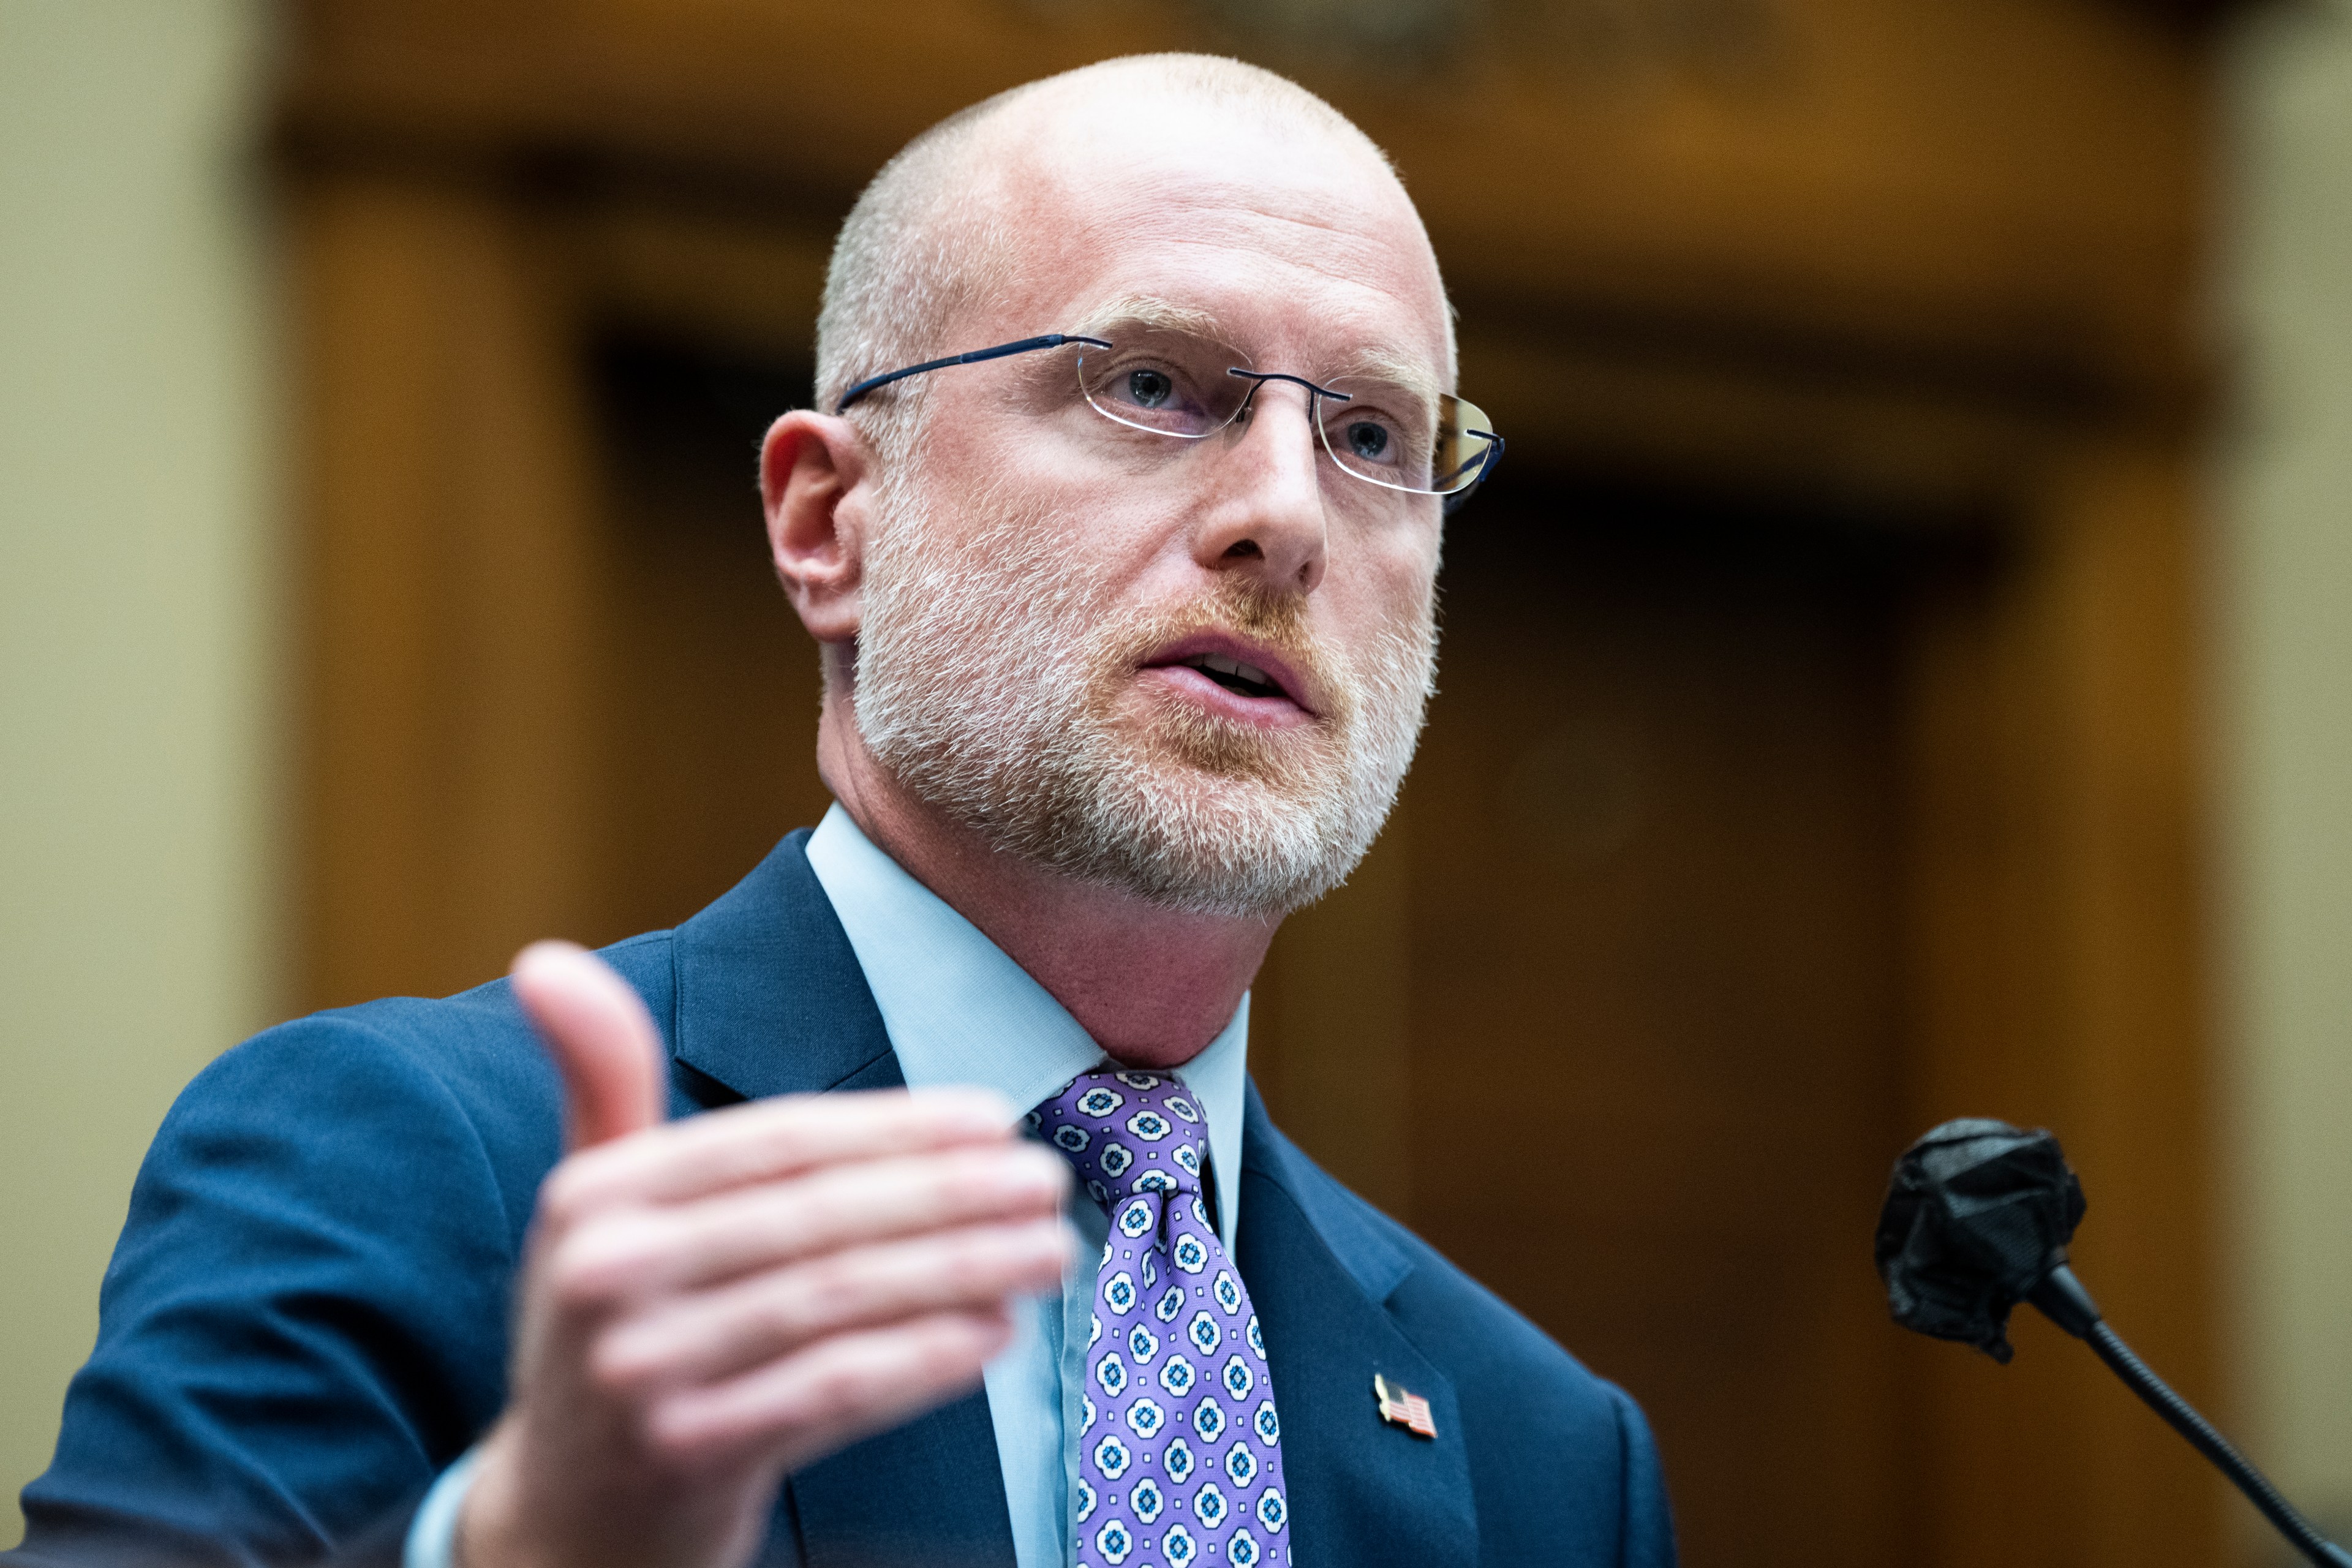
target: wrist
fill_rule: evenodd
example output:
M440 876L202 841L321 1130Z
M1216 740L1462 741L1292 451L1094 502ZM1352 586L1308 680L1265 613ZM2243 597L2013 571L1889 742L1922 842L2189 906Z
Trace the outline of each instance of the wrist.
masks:
M445 1563L408 1563L405 1568L572 1568L581 1563L660 1564L664 1568L740 1568L757 1555L782 1472L699 1479L677 1474L656 1474L647 1463L599 1471L603 1481L581 1490L578 1468L548 1468L522 1418L510 1407L467 1458L472 1467L452 1511L451 1552Z
M459 1559L457 1540L458 1520L480 1459L480 1450L477 1447L445 1469L427 1492L411 1523L403 1550L402 1568L457 1568Z
M503 1416L464 1461L470 1467L450 1510L448 1526L449 1554L440 1568L464 1568L467 1564L499 1564L502 1568L536 1568L540 1559L530 1552L528 1532L516 1528L520 1510L517 1508L512 1462L512 1415ZM429 1568L433 1565L411 1563L405 1568Z

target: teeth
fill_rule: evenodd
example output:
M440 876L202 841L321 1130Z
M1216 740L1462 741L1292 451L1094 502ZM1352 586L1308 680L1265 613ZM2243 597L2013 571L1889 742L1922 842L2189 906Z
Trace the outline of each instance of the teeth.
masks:
M1205 655L1185 661L1203 669L1269 687L1275 687L1278 684L1262 668L1223 656Z

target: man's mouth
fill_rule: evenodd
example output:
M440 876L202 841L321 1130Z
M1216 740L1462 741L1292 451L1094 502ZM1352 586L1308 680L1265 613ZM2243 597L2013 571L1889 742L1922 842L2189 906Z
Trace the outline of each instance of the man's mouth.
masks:
M1192 700L1248 723L1283 727L1317 717L1318 709L1302 671L1276 649L1224 633L1207 630L1173 641L1144 662L1145 670L1159 669Z
M1219 655L1201 654L1174 661L1179 665L1197 669L1219 685L1240 695L1252 698L1279 698L1286 695L1280 684L1264 670L1253 665Z

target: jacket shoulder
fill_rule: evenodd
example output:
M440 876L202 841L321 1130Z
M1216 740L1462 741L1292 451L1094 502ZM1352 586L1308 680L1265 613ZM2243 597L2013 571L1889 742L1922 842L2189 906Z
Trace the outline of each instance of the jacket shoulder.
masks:
M182 1124L228 1115L239 1122L297 1120L329 1156L394 1115L413 1130L447 1124L465 1130L475 1170L496 1186L508 1236L518 1243L528 1223L539 1182L562 1155L562 1081L504 978L446 998L391 997L314 1014L269 1029L225 1053L189 1085L159 1133L156 1153L167 1152ZM661 931L633 937L598 952L640 994L667 1041L674 1035L673 932ZM423 1168L412 1145L402 1162L413 1173Z
M117 1561L147 1550L184 1561L314 1558L414 1498L495 1416L504 1399L508 1300L540 1180L562 1153L561 1084L503 982L444 999L394 998L310 1016L269 1029L225 1053L193 1079L166 1115L134 1182L126 1223L100 1286L99 1341L70 1385L53 1465L24 1492L25 1562ZM668 967L663 932L606 952L661 1017Z

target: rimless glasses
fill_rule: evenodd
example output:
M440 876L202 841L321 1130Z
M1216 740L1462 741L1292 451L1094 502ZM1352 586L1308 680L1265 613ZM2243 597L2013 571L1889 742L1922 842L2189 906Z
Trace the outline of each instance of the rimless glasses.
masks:
M1042 335L931 361L867 378L848 388L835 407L839 414L883 385L927 372L1045 350L1073 350L1079 390L1096 412L1122 426L1177 439L1202 440L1242 417L1265 383L1282 380L1304 388L1318 441L1336 466L1358 479L1392 490L1445 497L1449 513L1494 469L1505 445L1481 409L1451 395L1423 393L1381 375L1342 375L1325 385L1293 374L1234 365L1234 350L1211 339L1178 331L1145 329L1105 338L1065 332Z

